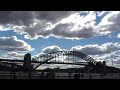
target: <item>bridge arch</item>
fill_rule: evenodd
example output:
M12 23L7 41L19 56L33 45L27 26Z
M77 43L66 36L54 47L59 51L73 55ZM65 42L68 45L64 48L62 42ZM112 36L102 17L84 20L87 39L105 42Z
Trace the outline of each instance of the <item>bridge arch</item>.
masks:
M78 51L59 51L55 52L49 53L42 55L41 55L36 58L32 59L32 61L43 61L43 63L36 64L35 68L34 66L35 69L41 65L49 62L50 60L60 56L71 56L69 55L73 56L78 57L84 60L88 63L96 64L96 62L93 58L86 54ZM75 62L76 65L78 62Z

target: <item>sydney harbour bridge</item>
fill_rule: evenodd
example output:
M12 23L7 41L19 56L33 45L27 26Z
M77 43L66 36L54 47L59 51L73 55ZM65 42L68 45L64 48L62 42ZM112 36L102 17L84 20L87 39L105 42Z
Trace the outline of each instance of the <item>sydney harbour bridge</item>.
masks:
M25 60L20 60L4 59L0 59L0 79L4 78L13 79L35 79L33 78L40 79L55 79L55 77L58 78L61 76L62 78L66 77L69 78L80 79L81 76L82 78L84 73L84 79L86 75L86 79L92 78L92 75L97 75L102 77L106 75L107 74L115 73L119 74L120 72L120 70L118 68L107 66L106 65L105 61L101 62L96 61L95 59L84 53L77 51L56 51L58 52L54 52L40 55L38 57L32 58L30 53L25 54L24 59ZM77 68L72 69L74 68L60 69L61 68L48 69L50 68L42 70L36 69L38 68L42 65L46 65L45 64L51 65L56 64L61 65L59 64L67 65L71 65L71 68L74 65L79 66L83 66L85 67ZM115 76L118 78L120 78L120 76L118 75ZM62 72L62 76L61 74Z

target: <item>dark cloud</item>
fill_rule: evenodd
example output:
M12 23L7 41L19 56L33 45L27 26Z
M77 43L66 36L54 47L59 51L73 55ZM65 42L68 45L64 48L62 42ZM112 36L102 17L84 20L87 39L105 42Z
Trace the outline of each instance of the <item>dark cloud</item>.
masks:
M12 30L12 27L14 31L17 32L24 34L22 33L24 33L26 38L36 38L41 35L42 36L46 36L52 34L52 32L48 31L46 31L46 28L49 26L51 26L47 23L55 24L61 20L67 17L72 14L78 12L76 11L0 11L0 25L4 26L4 28L8 28L9 27L10 29L10 26ZM19 29L14 27L16 26L25 26L25 28ZM33 24L37 23L36 24L36 25Z
M63 18L68 16L72 13L74 13L74 11L56 11L58 12L54 11L0 11L0 24L4 24L2 25L6 24L10 24L21 25L29 26L27 25L33 24L34 20L34 19L43 20L43 21L55 23L57 21L61 20Z
M71 39L74 38L72 39L78 38L76 39L88 38L98 34L99 33L96 33L92 27L86 27L80 28L79 26L77 27L81 29L76 30L78 29L71 31L70 31L74 26L74 24L72 23L68 24L68 23L64 24L60 24L56 25L53 29L49 30L45 30L44 28L41 30L39 29L43 27L42 25L36 25L36 27L32 28L26 28L26 32L29 34L25 36L28 36L26 37L33 38L37 38L37 36L49 37L50 36L60 37L71 38Z
M65 24L59 24L55 26L57 27L53 28L52 32L53 30L53 33L52 34L56 36L58 36L70 38L86 38L96 35L93 28L91 27L82 27L82 28L79 26L77 27L81 29L77 29L72 31L69 31L73 28L74 24L70 23L72 24L67 24L69 23Z
M32 23L33 23L34 15L34 13L33 12L23 11L0 11L0 24L4 24L2 25L9 24L14 24L19 26L23 25L27 26Z
M24 29L24 32L27 32L27 35L24 36L27 37L31 39L32 38L36 38L40 35L43 36L47 36L51 34L52 33L51 30L46 30L45 28L50 25L45 23L41 22L43 23L40 22L38 23L33 27L28 27Z
M55 23L64 18L76 12L77 11L38 11L40 12L35 12L38 20L45 20L49 22Z

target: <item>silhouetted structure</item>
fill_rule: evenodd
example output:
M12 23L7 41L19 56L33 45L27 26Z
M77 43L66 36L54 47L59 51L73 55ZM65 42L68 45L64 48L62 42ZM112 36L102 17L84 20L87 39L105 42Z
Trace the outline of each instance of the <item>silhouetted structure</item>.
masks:
M105 76L106 74L106 63L107 62L103 61L103 72Z
M25 53L23 66L26 70L30 70L31 68L31 55L32 54L28 53L26 55Z
M32 54L29 53L25 54L24 58L24 62L23 67L25 71L29 73L29 79L31 79L31 73L32 69L31 60L31 55Z
M34 74L31 75L31 73L34 73L35 75L38 75L40 79L41 78L42 79L44 78L45 79L46 78L46 79L53 79L61 75L58 75L60 73L61 74L61 73L68 73L68 77L73 77L74 79L80 79L83 78L86 75L86 72L88 75L89 76L89 79L92 79L92 73L95 73L95 74L100 74L102 77L105 76L106 74L108 74L108 73L120 73L120 69L114 67L106 66L106 62L104 61L103 62L98 62L94 60L93 58L90 57L91 57L85 54L81 53L81 52L77 52L77 51L58 51L58 52L53 52L53 53L50 53L45 55L40 56L34 59L31 59L31 54L30 53L25 54L25 56L24 56L24 60L9 60L9 59L0 59L0 69L1 71L11 72L11 78L16 79L17 77L16 76L18 76L18 72L22 72L26 74L26 72L30 80L33 77L32 75ZM43 70L42 71L40 70L38 71L38 70L36 70L36 67L39 67L40 65L42 65L42 64L70 64L70 65L83 65L84 67L81 67L81 68L68 68L68 69L60 69L60 68L54 68L54 69L50 69L50 68ZM64 57L65 56L65 57L67 56L69 58L65 60L65 62L60 60L60 58L58 57L63 56ZM77 62L77 58L80 58L86 61L86 62ZM72 57L72 60L71 61L69 57ZM40 74L37 74L37 72L41 72ZM22 73L20 73L20 75L19 76L22 76ZM55 73L59 73L57 74L58 76L56 76L56 74ZM51 60L54 59L54 61ZM58 58L56 59L56 57ZM84 72L84 75L83 75Z

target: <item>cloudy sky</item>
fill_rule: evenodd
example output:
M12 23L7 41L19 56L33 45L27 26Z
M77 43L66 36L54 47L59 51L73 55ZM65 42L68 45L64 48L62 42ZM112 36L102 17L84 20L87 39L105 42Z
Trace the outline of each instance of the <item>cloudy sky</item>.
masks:
M54 51L65 50L75 50L80 51L87 54L91 56L95 59L99 61L101 61L105 60L107 63L107 65L112 65L112 61L113 61L113 65L117 67L120 67L120 12L118 11L0 11L0 58L8 58L19 59L23 59L23 55L26 53L31 53L33 57L38 55L42 53L49 53Z

